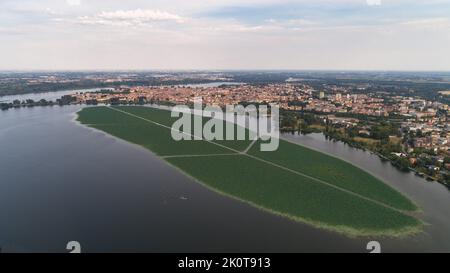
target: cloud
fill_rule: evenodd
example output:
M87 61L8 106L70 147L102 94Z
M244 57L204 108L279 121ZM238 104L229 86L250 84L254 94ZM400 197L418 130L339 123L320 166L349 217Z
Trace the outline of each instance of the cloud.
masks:
M70 6L80 6L81 4L81 0L66 0L66 3Z
M371 6L380 6L381 4L381 0L366 0L368 5Z
M78 18L78 21L84 24L91 24L112 25L133 26L146 25L155 22L171 22L182 23L186 19L178 15L163 11L158 10L144 9L137 9L135 10L120 10L109 12L104 11L97 14L93 16L82 16Z
M382 6L377 6L378 0L145 0L91 0L87 1L67 0L0 0L0 69L24 68L53 69L213 69L219 68L246 69L264 68L295 69L404 69L429 70L450 69L450 56L447 52L450 45L450 19L445 12L450 6L449 0L396 0L382 1Z
M401 24L403 25L416 27L427 28L431 27L434 28L445 28L450 29L450 19L446 18L426 18L424 19L420 19L402 22Z

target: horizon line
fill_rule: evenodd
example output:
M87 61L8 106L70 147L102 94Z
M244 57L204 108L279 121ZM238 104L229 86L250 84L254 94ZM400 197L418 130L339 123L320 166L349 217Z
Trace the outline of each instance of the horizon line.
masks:
M24 72L28 73L37 72L379 72L394 72L419 73L450 73L450 69L448 70L420 70L410 69L412 70L404 69L335 69L286 69L282 68L266 69L197 69L193 68L189 69L156 69L152 68L146 69L129 69L125 68L123 69L10 69L0 69L0 73L20 73Z

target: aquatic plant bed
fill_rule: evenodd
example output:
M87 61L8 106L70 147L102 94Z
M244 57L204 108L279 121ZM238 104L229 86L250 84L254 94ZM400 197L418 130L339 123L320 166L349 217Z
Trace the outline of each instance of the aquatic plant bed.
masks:
M361 169L345 161L296 144L281 140L279 148L276 152L260 152L259 142L247 141L208 141L204 140L188 141L174 141L171 136L171 127L176 118L172 118L169 111L146 107L134 106L106 107L86 107L78 113L78 121L86 125L150 150L178 170L214 191L242 201L269 212L318 227L354 236L378 235L389 236L403 236L420 232L423 223L412 215L419 209L412 201L377 178Z

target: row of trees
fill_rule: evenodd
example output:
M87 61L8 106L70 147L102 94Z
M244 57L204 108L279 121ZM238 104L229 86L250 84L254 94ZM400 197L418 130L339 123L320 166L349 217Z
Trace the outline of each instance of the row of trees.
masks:
M35 101L31 99L23 100L24 101L17 100L12 101L14 102L8 103L0 103L0 109L3 110L7 110L11 108L29 107L42 106L64 105L68 105L76 101L75 97L69 96L71 95L67 95L60 98L62 99L57 99L56 102L55 102L51 100L48 101L44 99L38 100L40 101Z

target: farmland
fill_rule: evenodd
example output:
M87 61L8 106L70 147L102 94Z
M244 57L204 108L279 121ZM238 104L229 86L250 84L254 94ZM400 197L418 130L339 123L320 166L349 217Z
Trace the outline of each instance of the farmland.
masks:
M354 236L372 235L403 236L421 231L422 223L410 214L418 209L411 201L370 174L344 161L286 141L280 141L280 148L274 152L260 152L258 142L247 153L243 153L250 145L251 141L173 141L170 127L176 119L169 117L171 112L143 107L94 107L82 109L78 118L81 123L150 150L175 168L212 190L247 203L269 212L318 227Z

